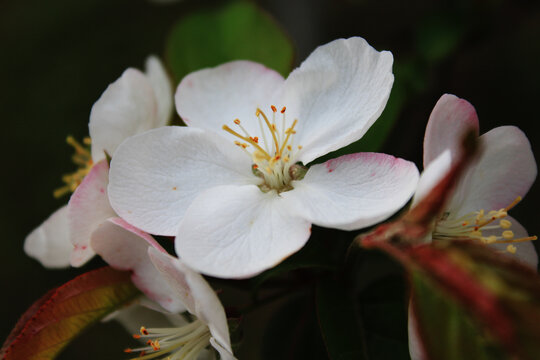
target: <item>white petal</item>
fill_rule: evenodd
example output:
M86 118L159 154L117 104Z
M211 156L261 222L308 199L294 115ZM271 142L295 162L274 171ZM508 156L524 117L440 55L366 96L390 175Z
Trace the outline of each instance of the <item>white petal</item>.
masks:
M293 182L294 189L280 194L283 198L288 200L296 214L315 224L327 227L349 230L370 226L387 218L405 205L415 191L419 175L416 166L412 163L389 155L376 153L358 153L340 157L311 167L303 180Z
M72 195L68 204L68 211L71 240L74 248L71 257L71 265L77 267L81 266L94 256L94 252L90 245L90 239L93 231L103 222L109 218L117 215L110 206L107 191L109 169L107 160L103 159L93 167Z
M172 115L173 107L173 101L172 84L163 65L159 59L154 56L147 57L145 69L146 75L152 86L157 104L157 115L154 123L151 128L155 128L167 125Z
M477 115L473 106L465 100L450 94L444 94L438 101L433 109L428 122L424 139L424 169L445 150L450 150L453 159L456 159L461 147L462 138L467 130L473 130L478 134L479 125Z
M225 312L222 305L214 291L202 276L191 269L183 263L183 261L164 253L159 252L154 249L149 249L148 253L152 262L169 284L176 292L177 297L182 299L189 311L202 321L207 324L213 337L230 352L231 350L228 326Z
M275 96L284 83L283 77L278 73L260 64L249 61L233 61L219 66L194 72L186 76L181 82L177 89L175 97L177 111L187 125L216 132L223 136L229 136L222 128L223 124L231 125L236 118L240 119L244 127L249 131L252 136L257 136L259 127L255 113L258 106L265 111L270 111L270 105L274 104Z
M149 258L147 252L150 247L158 249L160 251L165 252L157 242L149 235L129 225L123 220L119 218L112 218L100 225L92 235L91 244L94 251L100 255L105 261L115 269L132 271L132 281L143 293L151 299L159 303L162 307L171 312L180 312L186 310L183 302L176 296L175 292L155 268Z
M347 39L340 39L319 47L295 70L291 73L286 82L281 105L286 106L288 119L299 119L295 144L303 146L299 159L305 164L331 151L336 150L361 138L382 112L388 99L393 82L392 66L393 60L392 54L387 51L378 52L362 38L356 37Z
M448 149L442 153L435 159L429 163L429 164L421 174L413 200L411 207L414 206L420 202L442 179L450 171L452 163L451 151Z
M532 268L536 271L538 263L538 255L532 241L526 241L528 242L513 243L511 244L517 248L515 255L506 251L509 244L495 244L489 245L496 249L504 252L505 255L513 257ZM516 220L510 216L504 218L512 223L510 230L514 233L514 239L525 238L529 236L525 228ZM495 235L500 237L502 229L483 231L483 235L486 236Z
M93 106L90 114L89 131L92 142L92 157L95 163L104 158L104 150L112 156L122 141L131 136L153 128L156 121L158 109L152 85L146 76L138 70L130 68L123 72L121 77L109 86Z
M67 210L67 206L63 206L55 212L37 228L32 231L25 239L24 250L28 256L36 259L44 266L48 268L61 268L68 267L70 263L69 259L73 246L70 241Z
M472 164L458 185L449 207L450 211L455 211L458 215L480 210L496 210L506 207L519 196L524 197L535 180L537 172L537 166L528 139L522 131L512 126L503 126L494 129L482 135L480 139L483 143L483 151L477 161Z
M237 358L232 354L232 350L230 348L228 349L223 346L214 338L210 338L210 342L213 347L219 352L220 356L220 360L234 360Z
M251 159L238 148L212 133L199 129L183 127L162 127L131 138L121 145L112 160L110 177L109 194L112 206L122 218L137 227L153 234L174 236L184 212L196 196L202 191L214 186L225 184L242 184L255 182L259 179L251 173Z
M416 321L413 314L412 310L411 305L409 305L408 318L408 335L409 351L411 360L424 360L426 359L423 353L422 348L422 344L418 333L416 327Z
M108 321L113 319L117 321L131 334L138 334L142 325L148 328L165 328L178 326L178 320L183 318L179 315L171 314L156 311L140 304L138 300L125 307L120 309L107 317L104 321Z
M213 188L198 196L187 211L180 225L175 244L177 254L191 267L205 274L223 278L243 278L253 276L274 266L302 247L310 236L310 223L303 219L291 215L289 211L291 204L273 191L264 194L256 185L246 186L222 186Z

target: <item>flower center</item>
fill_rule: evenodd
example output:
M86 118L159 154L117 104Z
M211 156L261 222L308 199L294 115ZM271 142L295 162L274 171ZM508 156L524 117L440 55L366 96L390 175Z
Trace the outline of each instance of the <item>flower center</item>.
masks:
M512 244L515 243L536 240L536 236L525 237L521 238L514 238L514 234L511 228L512 224L509 220L504 219L507 215L508 211L521 201L521 197L517 197L509 206L498 210L492 210L486 213L484 209L466 214L458 218L453 218L450 213L445 213L436 223L432 236L433 240L447 239L458 240L472 239L484 244L508 244L506 251L515 255L517 248ZM490 235L486 236L485 232L489 230L496 230Z
M65 195L65 194L74 192L79 185L92 168L93 164L90 149L91 140L89 137L85 137L82 144L76 141L72 136L68 136L66 140L67 143L74 148L74 153L71 160L79 167L75 172L63 175L62 180L65 184L65 185L54 190L53 194L55 198L59 198Z
M233 130L228 125L223 125L222 129L238 138L234 143L249 155L253 162L253 171L255 175L262 178L264 182L260 187L262 191L266 192L272 190L279 192L287 191L292 189L291 181L302 179L306 171L301 171L295 163L295 156L302 146L294 146L294 136L296 133L295 127L299 121L296 118L290 125L287 121L286 116L286 107L283 107L280 112L281 116L281 121L279 125L276 121L278 111L276 107L271 105L272 117L271 121L265 113L259 108L256 109L255 115L258 121L260 132L259 136L252 136L242 125L240 119L235 119L234 123L238 128L240 132Z
M140 334L134 334L133 338L146 340L146 346L135 348L128 348L123 351L129 353L139 352L139 356L133 359L141 360L150 359L172 359L193 360L197 359L201 351L209 345L211 336L208 326L199 320L196 320L182 327L172 328L145 328L143 325L140 329Z

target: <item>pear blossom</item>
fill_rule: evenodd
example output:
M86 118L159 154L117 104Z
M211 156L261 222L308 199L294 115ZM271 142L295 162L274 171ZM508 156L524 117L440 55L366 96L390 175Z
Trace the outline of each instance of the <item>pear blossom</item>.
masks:
M107 192L109 166L105 154L113 155L120 143L131 136L149 129L166 125L172 113L172 87L164 68L156 57L151 56L146 60L146 73L129 67L118 80L110 84L92 108L89 123L90 138L85 139L84 144L80 144L68 136L68 143L75 148L74 162L80 167L76 172L62 177L66 185L54 192L56 197L73 192L68 205L62 207L58 210L26 238L24 248L28 255L35 258L47 267L81 266L95 254L89 246L90 236L97 225L116 214L109 204Z
M480 155L465 172L455 187L440 217L433 225L433 229L426 241L474 239L509 255L514 254L518 260L536 269L538 262L538 257L531 240L536 240L536 236L530 237L524 227L508 215L508 211L514 207L525 195L536 178L537 168L530 144L524 133L514 126L502 126L491 130L479 137L482 148ZM466 131L473 130L479 133L479 123L475 109L470 103L453 95L445 94L439 99L430 116L426 130L424 141L424 169L412 204L419 202L447 172L458 157L462 138ZM415 326L414 317L409 309L409 347L411 358L415 360L425 359Z
M347 230L370 226L387 218L407 202L415 190L419 174L413 163L384 154L361 153L344 156L306 168L313 160L360 139L382 112L389 96L393 81L391 52L374 50L363 38L339 39L316 49L287 79L260 64L248 61L235 61L189 74L181 82L175 95L177 111L188 126L155 129L128 139L117 150L111 164L109 195L113 209L129 223L149 233L176 237L175 251L187 265L204 274L227 278L249 277L272 267L303 247L310 236L311 224Z
M150 236L131 226L121 219L110 219L100 225L92 235L91 246L107 262L116 269L131 271L134 284L148 297L159 304L163 310L155 309L162 312L170 324L165 327L147 327L142 323L138 323L139 334L134 334L134 338L144 340L145 346L125 349L126 353L140 353L137 359L164 358L168 356L172 359L180 358L188 360L197 358L210 345L219 352L221 359L235 359L231 349L227 319L223 308L216 294L202 276L191 269L180 260L171 256ZM135 321L140 321L143 313L148 320L148 311L129 309L129 319L121 312L116 318L120 317L121 322L133 327ZM187 323L178 318L177 313L187 311L194 316L194 321Z

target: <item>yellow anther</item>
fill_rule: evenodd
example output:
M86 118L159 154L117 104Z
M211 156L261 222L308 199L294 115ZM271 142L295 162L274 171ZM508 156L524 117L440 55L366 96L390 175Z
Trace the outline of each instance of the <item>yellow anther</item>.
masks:
M237 126L238 125L241 123L239 119L235 119L234 122Z
M85 147L78 142L71 136L67 136L66 142L73 147L75 152L72 157L72 160L79 168L72 173L62 176L62 180L65 184L65 185L53 191L53 197L58 198L70 192L74 192L84 178L90 171L93 165L90 149L88 147L92 141L88 137L83 139L83 144L88 145Z
M287 145L287 149L288 151L292 151L292 146L291 145Z
M514 235L513 231L509 230L505 230L507 231L503 231L502 236L504 239L508 240L513 239Z
M143 335L147 335L149 334L147 330L144 326L141 326L140 331L141 334Z
M497 241L497 237L494 235L492 235L486 238L487 242L486 243L488 244L492 244L496 242Z
M470 234L471 237L482 237L482 232L478 230L474 230L476 231L472 231Z
M284 112L285 114L286 109L285 105L281 110L282 115Z
M273 105L271 105L271 109L274 113L277 112L277 108Z
M510 244L510 245L507 246L506 250L510 253L515 254L517 250L518 249L514 246Z
M505 229L509 229L511 226L512 225L510 221L505 219L501 220L499 224L501 228Z
M299 145L298 148L298 150L301 150L303 147Z

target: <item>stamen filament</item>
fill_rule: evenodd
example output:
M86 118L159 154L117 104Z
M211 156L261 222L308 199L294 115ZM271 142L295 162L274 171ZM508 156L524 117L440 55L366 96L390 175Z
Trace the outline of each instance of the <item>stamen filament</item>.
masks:
M226 125L222 125L222 129L232 134L233 135L238 137L249 143L255 147L264 155L265 159L269 160L271 158L265 150L263 149L254 141L251 138L243 136L230 128Z
M257 108L256 113L257 117L261 114L263 118L268 127L269 128L274 141L275 147L275 151L277 152L279 148L279 143L276 136L275 132L275 124L273 127L270 123L267 117L264 113L260 108Z

